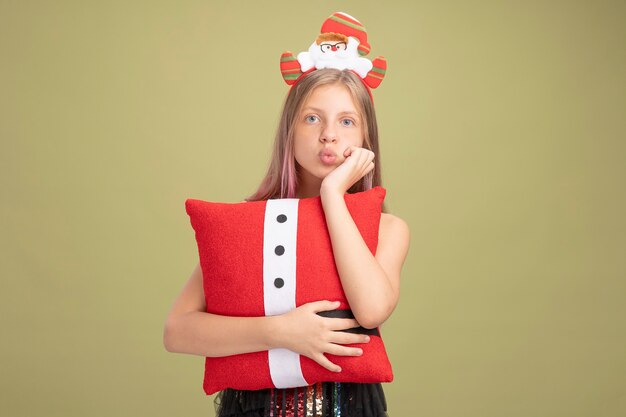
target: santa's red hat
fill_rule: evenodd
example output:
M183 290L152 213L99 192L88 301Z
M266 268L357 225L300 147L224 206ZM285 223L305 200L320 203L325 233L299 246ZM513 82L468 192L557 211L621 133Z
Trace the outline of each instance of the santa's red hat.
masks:
M328 18L324 22L321 28L321 33L326 33L330 32L343 34L343 35L356 38L360 41L358 48L359 55L363 56L369 54L371 47L367 40L367 33L365 27L355 18L344 12L335 12Z

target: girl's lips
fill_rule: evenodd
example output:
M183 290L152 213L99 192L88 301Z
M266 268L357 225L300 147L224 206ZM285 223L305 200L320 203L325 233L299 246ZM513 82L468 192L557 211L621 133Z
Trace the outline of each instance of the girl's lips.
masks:
M321 162L327 165L333 165L337 159L337 154L329 150L325 149L320 152L319 155Z

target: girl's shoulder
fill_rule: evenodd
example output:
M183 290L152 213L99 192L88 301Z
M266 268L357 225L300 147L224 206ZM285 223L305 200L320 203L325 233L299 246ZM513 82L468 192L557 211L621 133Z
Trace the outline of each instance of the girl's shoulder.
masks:
M380 226L381 227L406 228L404 229L408 230L408 224L401 218L393 214L389 213L381 213Z
M410 234L409 227L405 220L395 215L388 213L381 213L381 217L379 227L379 238L392 237L395 239L398 239L404 242L408 243L409 238Z
M385 270L396 289L400 278L401 269L408 254L410 243L410 236L408 224L400 217L387 213L381 213L381 217L379 229L378 243L375 256L379 263Z

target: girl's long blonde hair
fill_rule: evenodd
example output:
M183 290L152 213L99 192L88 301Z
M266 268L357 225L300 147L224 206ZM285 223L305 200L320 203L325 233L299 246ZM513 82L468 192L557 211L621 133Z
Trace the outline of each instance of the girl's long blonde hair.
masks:
M298 184L298 171L299 167L294 156L294 128L303 105L317 87L328 85L339 84L345 86L349 92L363 121L364 135L363 147L375 153L374 169L354 184L347 192L352 193L365 191L382 184L377 122L372 100L366 87L356 74L350 70L320 69L311 72L291 88L286 98L275 138L272 155L267 172L256 192L245 199L247 201L256 201L281 198L295 198Z

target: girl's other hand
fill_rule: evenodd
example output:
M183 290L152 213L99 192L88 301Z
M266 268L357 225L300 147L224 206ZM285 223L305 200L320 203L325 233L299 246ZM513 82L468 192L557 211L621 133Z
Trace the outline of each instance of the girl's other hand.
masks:
M344 151L343 155L345 159L342 163L330 172L323 180L321 186L320 193L336 192L341 195L345 194L349 188L368 173L374 169L374 161L375 153L367 149L355 146L350 146Z
M369 339L368 335L350 333L340 331L360 326L356 319L322 317L316 312L334 310L339 307L340 303L324 300L304 304L290 312L277 316L281 318L279 344L283 347L308 357L330 371L340 372L341 368L329 360L323 353L328 353L340 356L360 356L362 352L361 348L340 346L344 344L368 343Z

